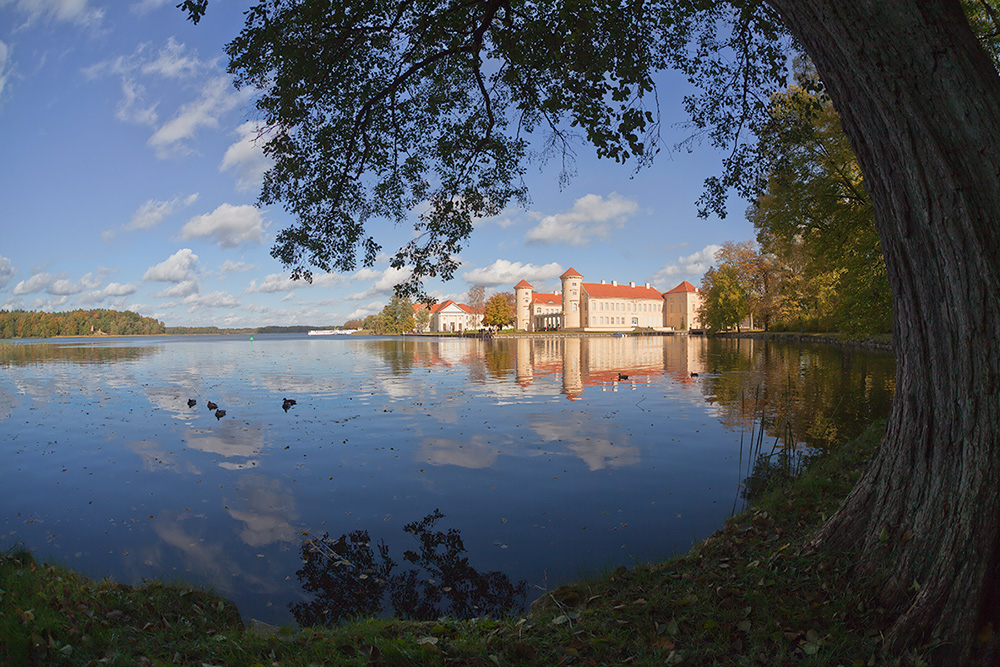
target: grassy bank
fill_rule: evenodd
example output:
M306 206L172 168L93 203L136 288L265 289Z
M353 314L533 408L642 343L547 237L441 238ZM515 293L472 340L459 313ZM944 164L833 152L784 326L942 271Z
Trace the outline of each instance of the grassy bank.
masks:
M813 464L794 485L769 492L759 503L683 556L659 563L619 569L607 575L554 590L535 603L530 614L505 620L416 622L364 620L332 629L293 630L243 624L233 604L206 592L156 582L137 587L88 580L62 568L35 563L27 553L9 552L0 556L0 663L7 665L167 665L315 665L319 664L600 665L871 665L919 663L916 655L887 659L878 656L881 612L867 603L847 564L832 554L807 555L800 550L811 531L831 513L851 487L883 431L877 424L859 438Z

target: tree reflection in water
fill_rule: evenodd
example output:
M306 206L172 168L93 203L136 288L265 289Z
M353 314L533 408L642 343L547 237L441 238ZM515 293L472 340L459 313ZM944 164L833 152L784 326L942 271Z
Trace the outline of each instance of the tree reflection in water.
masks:
M480 573L469 564L459 530L453 528L446 531L432 530L444 515L436 509L422 519L405 525L403 530L416 538L419 544L418 551L405 550L402 559L417 567L396 572L397 563L390 557L388 546L381 540L374 550L367 530L356 530L331 541L328 534L304 541L300 549L303 565L296 573L304 590L316 597L311 601L289 605L296 620L302 626L333 624L348 618L376 615L383 611L404 619L431 620L444 616L465 619L485 616L498 617L523 608L528 588L527 581L512 582L508 576L500 572Z

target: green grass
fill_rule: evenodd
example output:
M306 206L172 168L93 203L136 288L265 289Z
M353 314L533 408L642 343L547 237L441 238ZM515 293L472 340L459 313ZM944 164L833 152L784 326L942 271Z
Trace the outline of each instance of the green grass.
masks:
M416 622L365 619L330 629L300 629L243 626L233 604L208 592L154 582L139 587L92 581L63 568L38 564L23 550L0 554L0 663L7 665L323 665L327 664L434 665L846 665L922 664L918 655L888 658L879 655L882 613L864 598L864 583L851 579L850 564L832 554L807 554L801 549L810 534L836 507L854 483L885 427L878 423L858 439L815 461L799 480L764 493L756 506L727 522L724 528L683 555L666 561L619 569L554 590L535 602L529 615L500 620Z

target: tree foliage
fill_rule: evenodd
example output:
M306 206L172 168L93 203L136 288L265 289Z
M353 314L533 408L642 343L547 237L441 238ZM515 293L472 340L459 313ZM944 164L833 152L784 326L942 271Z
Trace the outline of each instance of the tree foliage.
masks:
M514 297L513 293L507 292L501 292L493 295L488 299L485 305L483 321L484 325L498 328L503 328L513 323L515 319L514 301Z
M0 311L0 338L46 338L56 336L124 335L156 335L165 333L166 329L163 323L152 318L141 316L131 311L119 311L99 309L51 313L47 312L15 310L11 311Z
M731 4L695 0L642 2L597 0L561 3L416 1L393 3L332 3L262 0L248 9L244 29L226 48L237 86L259 90L256 105L266 130L264 151L274 162L264 180L260 204L283 203L296 222L279 233L271 253L290 269L294 278L310 278L312 269L352 271L358 259L370 266L381 248L369 226L379 220L404 221L415 210L425 210L414 223L417 237L393 254L392 265L414 267L403 293L418 293L422 276L451 277L475 219L497 214L509 203L525 204L528 196L521 179L528 158L561 158L564 176L570 174L577 144L585 139L604 158L644 165L661 149L655 74L664 68L681 70L704 91L685 100L692 117L692 140L739 147L727 163L735 172L753 167L743 130L747 118L763 111L767 97L760 92L776 88L785 75L785 31L767 4L741 0ZM733 175L709 196L711 208L722 210L723 188L743 179ZM204 3L182 3L193 21L204 13Z
M792 262L803 256L809 261L780 273L788 293L819 294L821 284L833 286L823 312L817 313L816 300L794 296L780 304L782 318L825 317L836 329L857 333L889 332L892 317L891 296L880 242L876 231L874 208L864 184L862 173L835 111L807 60L798 60L797 83L772 96L769 122L760 128L759 144L769 166L766 190L753 202L746 216L757 227L759 244L766 253L782 259L787 255Z
M380 313L366 317L363 323L363 328L379 335L399 334L414 330L416 326L412 301L408 298L394 295Z
M741 323L751 313L751 300L749 292L741 277L739 269L735 264L723 263L716 267L712 267L704 274L701 288L703 300L700 312L700 318L703 325L712 331L723 331L735 328L739 329Z
M425 332L428 328L432 317L430 309L430 304L421 304L421 307L415 310L414 316L415 326L418 332Z

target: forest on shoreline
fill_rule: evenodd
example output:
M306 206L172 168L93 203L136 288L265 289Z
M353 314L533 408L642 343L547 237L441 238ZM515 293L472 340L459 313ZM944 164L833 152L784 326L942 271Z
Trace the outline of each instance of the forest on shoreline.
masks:
M311 330L335 328L327 326L267 326L244 328L222 328L213 326L187 327L182 326L168 327L156 319L142 316L132 311L119 311L104 309L93 309L51 313L47 312L17 310L0 312L0 339L29 338L48 338L64 336L105 336L166 335L254 334L305 333Z

